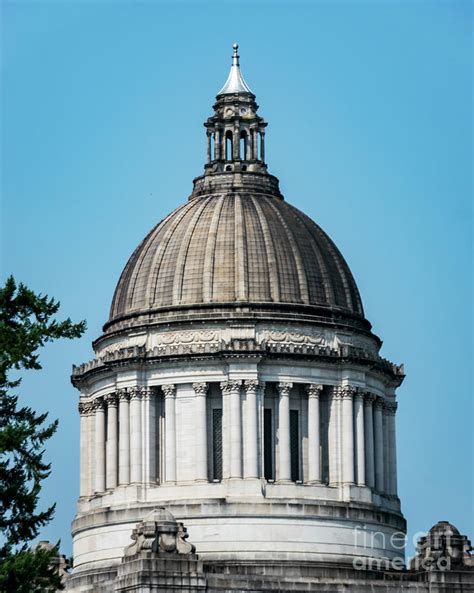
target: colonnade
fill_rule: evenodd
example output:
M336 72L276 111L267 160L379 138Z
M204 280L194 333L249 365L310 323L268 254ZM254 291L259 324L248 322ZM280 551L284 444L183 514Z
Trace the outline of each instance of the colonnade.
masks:
M230 127L221 128L217 127L214 130L208 129L207 134L207 158L208 164L214 160L242 160L265 161L265 131L263 128L259 129L257 125L241 127L237 121L236 124ZM232 140L232 154L226 154L226 148L225 144L228 137ZM245 149L243 154L241 154L240 147L240 139L245 138ZM258 140L260 135L260 152Z
M81 401L79 407L81 422L81 496L88 496L131 483L175 483L177 479L177 427L176 384L152 388L137 387L119 390L91 401ZM324 479L330 486L347 485L366 486L381 493L397 495L396 473L395 403L350 385L328 386L305 384L307 412L305 416L307 438L303 483L323 484L323 447L327 446L328 474ZM221 382L219 387L222 395L222 478L263 478L263 411L265 404L265 385L257 380ZM193 452L194 480L206 482L210 479L209 450L212 445L208 431L208 382L193 383L191 419L194 443ZM277 409L275 432L275 479L279 483L291 482L290 410L292 405L291 395L294 385L288 382L276 383ZM162 425L157 422L158 411L164 416ZM163 433L159 434L158 426L162 426ZM159 453L163 464L157 462Z

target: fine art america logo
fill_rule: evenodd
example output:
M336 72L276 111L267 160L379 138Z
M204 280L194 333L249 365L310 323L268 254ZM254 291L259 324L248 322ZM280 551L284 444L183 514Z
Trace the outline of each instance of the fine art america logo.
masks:
M372 550L372 554L353 558L353 569L358 570L365 570L402 571L406 569L405 560L405 550L409 541L409 536L402 532L385 533L381 531L376 532L368 531L361 524L353 530L353 542L355 546L364 548L368 551ZM452 554L448 553L451 548L451 537L448 533L441 536L435 535L430 542L425 532L418 532L410 539L418 554L411 561L409 568L422 571L434 570L445 571L451 569ZM393 557L379 556L388 549L393 550Z

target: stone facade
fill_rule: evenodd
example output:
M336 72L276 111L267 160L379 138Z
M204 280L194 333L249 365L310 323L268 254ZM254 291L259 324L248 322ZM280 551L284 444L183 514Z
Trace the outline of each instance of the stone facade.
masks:
M78 593L92 592L231 591L389 591L470 591L470 545L464 540L461 560L448 568L422 562L407 571L404 565L403 537L406 529L397 492L396 426L396 389L404 379L403 368L380 357L381 340L371 332L353 276L336 246L316 224L283 200L276 178L268 174L265 159L265 126L252 93L241 75L236 47L231 72L214 105L214 114L206 123L208 159L203 176L195 179L191 199L156 226L132 255L119 281L103 335L94 342L95 360L73 368L72 382L80 390L80 495L73 527L74 567L66 589ZM431 539L423 551L425 561L438 550ZM445 543L439 555L452 549ZM186 543L187 528L193 545Z

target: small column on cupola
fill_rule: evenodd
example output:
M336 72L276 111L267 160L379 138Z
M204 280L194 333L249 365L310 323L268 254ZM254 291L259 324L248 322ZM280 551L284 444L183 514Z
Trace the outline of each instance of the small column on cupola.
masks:
M266 123L263 118L257 115L258 107L255 96L243 77L240 67L238 45L234 43L231 68L226 82L217 95L214 107L214 115L209 118L205 124L207 131L207 155L206 174L226 172L259 172L266 173L267 169L264 155L264 138Z

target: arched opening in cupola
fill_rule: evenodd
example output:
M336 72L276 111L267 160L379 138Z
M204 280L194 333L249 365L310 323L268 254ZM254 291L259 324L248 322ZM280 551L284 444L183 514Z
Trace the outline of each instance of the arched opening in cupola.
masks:
M240 134L239 155L240 160L247 160L248 137L246 131L242 131Z
M225 159L228 160L232 160L233 156L233 138L232 131L228 130L225 135L225 148L226 146L225 155Z

